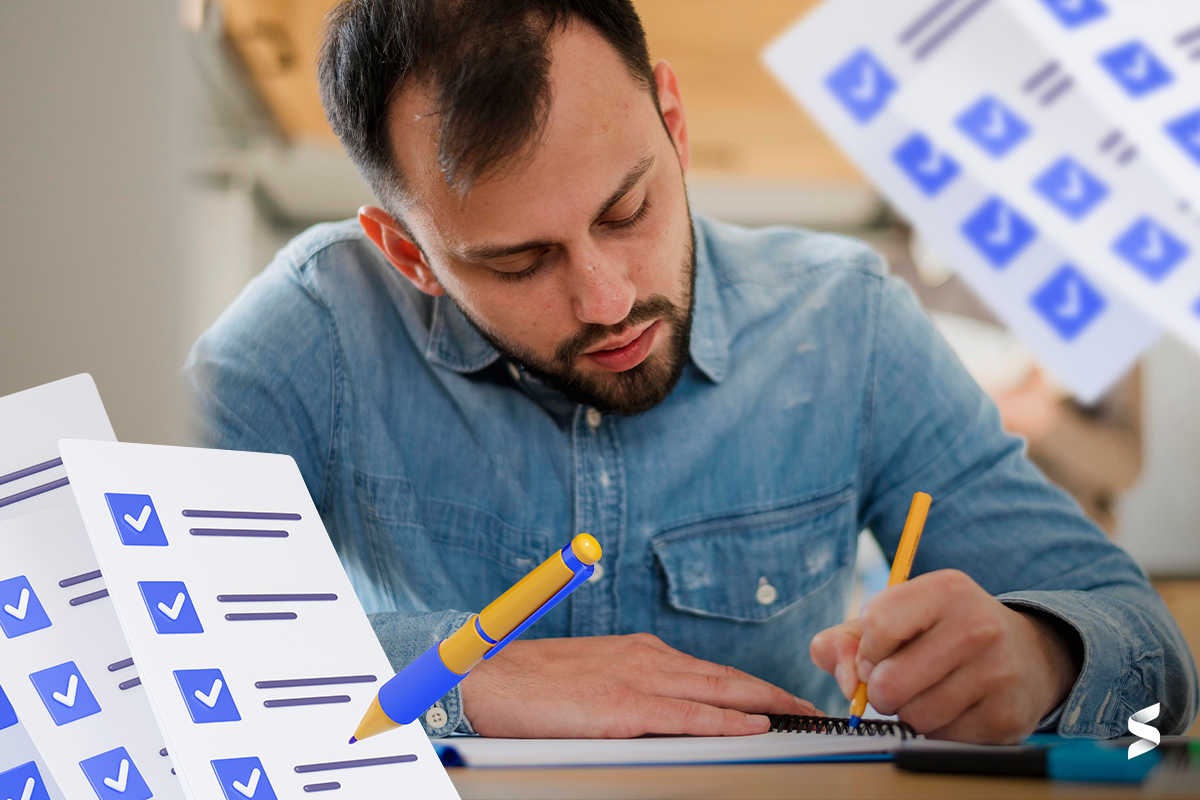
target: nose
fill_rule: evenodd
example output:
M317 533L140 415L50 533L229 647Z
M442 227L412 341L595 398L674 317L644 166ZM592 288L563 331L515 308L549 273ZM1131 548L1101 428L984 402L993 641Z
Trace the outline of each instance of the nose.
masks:
M592 253L571 271L571 289L573 308L576 317L583 323L609 326L618 324L627 318L637 297L637 290L624 265L605 258L598 253Z

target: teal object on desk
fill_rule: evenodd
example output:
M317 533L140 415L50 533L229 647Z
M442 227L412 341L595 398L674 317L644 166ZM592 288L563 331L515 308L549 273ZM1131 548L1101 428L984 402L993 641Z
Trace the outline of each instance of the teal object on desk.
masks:
M1130 759L1125 746L1106 741L1070 740L1055 736L1048 737L1034 736L1025 744L1013 746L949 745L941 742L933 743L915 742L900 749L896 754L896 766L909 771L1024 777L1042 777L1060 781L1134 783L1142 782L1160 762L1160 753L1157 749Z

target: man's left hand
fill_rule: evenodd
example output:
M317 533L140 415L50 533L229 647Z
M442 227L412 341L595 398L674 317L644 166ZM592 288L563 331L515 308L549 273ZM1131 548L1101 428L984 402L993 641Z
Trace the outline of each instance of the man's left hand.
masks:
M1068 642L1045 619L1006 607L961 571L939 570L883 590L865 605L860 617L818 633L811 642L810 653L815 665L835 675L842 693L852 698L860 679L868 683L868 700L880 714L894 714L928 737L979 743L1004 744L1017 742L1034 731L1037 724L1066 698L1080 671Z

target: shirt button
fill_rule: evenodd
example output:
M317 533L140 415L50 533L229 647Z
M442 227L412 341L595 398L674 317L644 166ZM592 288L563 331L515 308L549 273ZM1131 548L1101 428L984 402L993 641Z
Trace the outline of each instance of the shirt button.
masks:
M602 564L596 563L594 566L594 572L587 580L587 582L598 582L604 577L604 568Z
M519 369L515 364L511 362L507 362L507 366L509 373L514 381L520 381L521 377L521 373Z
M778 593L775 587L768 583L766 577L761 577L755 593L755 598L758 603L765 606L773 604L778 597Z
M594 430L600 426L602 419L601 413L596 409L592 407L589 407L586 412L586 416L587 424Z
M438 729L446 725L448 721L448 715L439 703L431 707L425 714L425 721L432 729Z

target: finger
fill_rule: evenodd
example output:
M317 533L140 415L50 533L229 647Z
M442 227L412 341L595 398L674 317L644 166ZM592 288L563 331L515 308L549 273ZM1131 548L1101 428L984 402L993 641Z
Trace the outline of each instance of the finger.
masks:
M677 673L661 673L643 690L658 696L689 700L713 706L760 714L791 714L812 715L816 710L813 704L769 683L743 674L739 677L736 671L729 667L730 675L687 672Z
M946 599L938 590L940 581L936 579L937 573L927 573L909 581L883 589L866 604L860 617L863 634L859 644L856 663L859 680L869 681L871 669L905 643L932 627L945 612Z
M817 634L810 644L810 656L818 667L833 674L843 695L848 698L852 697L857 688L858 680L856 673L856 657L861 636L861 628L859 621L855 619L823 631Z
M926 734L928 738L942 739L979 744L1015 744L1021 742L1034 729L1036 722L1023 727L1013 704L988 696L968 708L951 722Z
M954 670L938 682L899 707L886 711L876 705L874 696L870 699L875 708L883 714L897 714L902 721L908 723L919 733L928 734L948 726L981 700L985 694L977 671L969 667L962 667ZM869 695L873 690L873 682L868 689Z
M772 697L778 707L787 710L775 711L770 713L812 714L816 708L810 701L797 697L771 683L731 666L710 662L680 653L681 658L670 661L670 667L648 675L649 679L647 689L649 693L672 697L672 691L667 690L668 684L661 683L665 675L691 673L701 680L714 681L719 685L726 681L732 686L736 685L746 692L754 692L761 697ZM720 701L720 697L713 697L719 705L740 708ZM692 698L707 702L701 698Z
M999 635L999 629L988 625L957 626L943 620L907 643L875 665L871 672L868 689L870 701L875 709L885 714L890 714L940 682L954 670L970 662Z
M642 706L640 722L646 733L704 736L750 735L768 732L770 723L766 716L746 713L732 709L716 707L684 699L661 697L647 697Z

